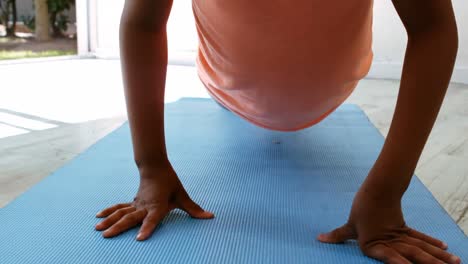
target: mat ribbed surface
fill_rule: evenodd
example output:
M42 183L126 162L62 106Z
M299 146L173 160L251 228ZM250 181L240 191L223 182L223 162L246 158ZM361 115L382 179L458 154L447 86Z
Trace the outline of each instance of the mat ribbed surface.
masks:
M99 220L94 217L95 213L109 205L132 200L138 186L138 175L134 165L128 123L116 130L65 166L43 180L0 211L0 264L22 263L251 263L378 263L363 256L355 242L338 245L322 244L314 239L319 233L341 225L347 218L353 197L376 158L383 142L383 138L356 105L344 105L320 124L298 132L275 132L256 127L217 105L212 100L188 98L166 105L166 137L170 160L192 198L205 208L214 212L217 218L211 220L195 220L180 211L174 211L166 217L152 238L144 242L135 242L137 228L112 239L103 239L100 232L94 231L94 226ZM468 262L468 239L440 206L424 186L415 177L404 200L404 209L408 225L448 242L451 251Z

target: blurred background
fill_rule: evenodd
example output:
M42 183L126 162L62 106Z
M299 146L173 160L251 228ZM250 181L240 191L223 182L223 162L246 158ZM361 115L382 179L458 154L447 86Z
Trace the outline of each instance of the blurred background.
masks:
M44 1L24 0L0 0L0 60L11 59L66 55L77 54L76 29L76 19L75 0L48 0Z
M120 68L118 33L119 21L125 0L0 0L0 208L126 121L126 114ZM416 171L418 176L462 229L468 234L468 82L468 2L464 0L453 0L459 31L459 51L451 83L443 107ZM359 104L384 137L388 131L397 96L406 42L406 33L390 1L376 0L374 4L373 47L375 57L369 73L346 103ZM168 25L169 53L168 75L166 85L166 102L172 102L181 97L209 97L196 74L195 59L198 42L190 0L175 0Z

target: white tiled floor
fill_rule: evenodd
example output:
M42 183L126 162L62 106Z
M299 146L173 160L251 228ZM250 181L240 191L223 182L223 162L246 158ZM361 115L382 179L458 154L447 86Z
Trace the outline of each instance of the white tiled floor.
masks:
M0 93L0 208L6 204L121 124L125 121L125 108L119 62L115 60L76 59L22 64L0 65L1 78ZM451 84L450 88L439 118L417 169L416 173L429 188L438 200L463 229L468 233L468 155L468 89L466 85ZM394 107L398 88L398 82L381 80L363 80L347 102L360 105L383 134L387 133ZM193 67L177 66L170 66L168 70L166 97L166 102L174 101L181 97L209 97L199 80Z

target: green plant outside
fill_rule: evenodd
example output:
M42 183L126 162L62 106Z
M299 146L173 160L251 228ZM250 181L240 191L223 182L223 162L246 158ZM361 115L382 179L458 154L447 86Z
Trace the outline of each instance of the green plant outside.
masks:
M77 53L74 51L67 51L53 50L36 52L30 51L1 51L0 49L0 60L8 60L26 58L50 57L55 56L73 55Z
M27 40L20 38L14 38L4 37L0 37L0 44L7 43L5 44L20 43L26 43L27 41Z

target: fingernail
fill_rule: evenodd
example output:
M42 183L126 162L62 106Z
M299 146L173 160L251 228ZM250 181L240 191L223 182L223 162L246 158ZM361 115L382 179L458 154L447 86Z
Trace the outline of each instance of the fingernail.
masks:
M444 242L443 241L442 246L445 250L446 249L448 248L448 245Z
M140 232L137 236L137 240L142 240L143 238L143 234L141 233Z
M214 218L214 214L211 212L205 211L204 214L205 217L208 218Z
M451 262L455 264L458 264L460 260L458 257L454 256L451 257Z
M96 215L96 217L99 217L101 214L101 212L98 212Z

